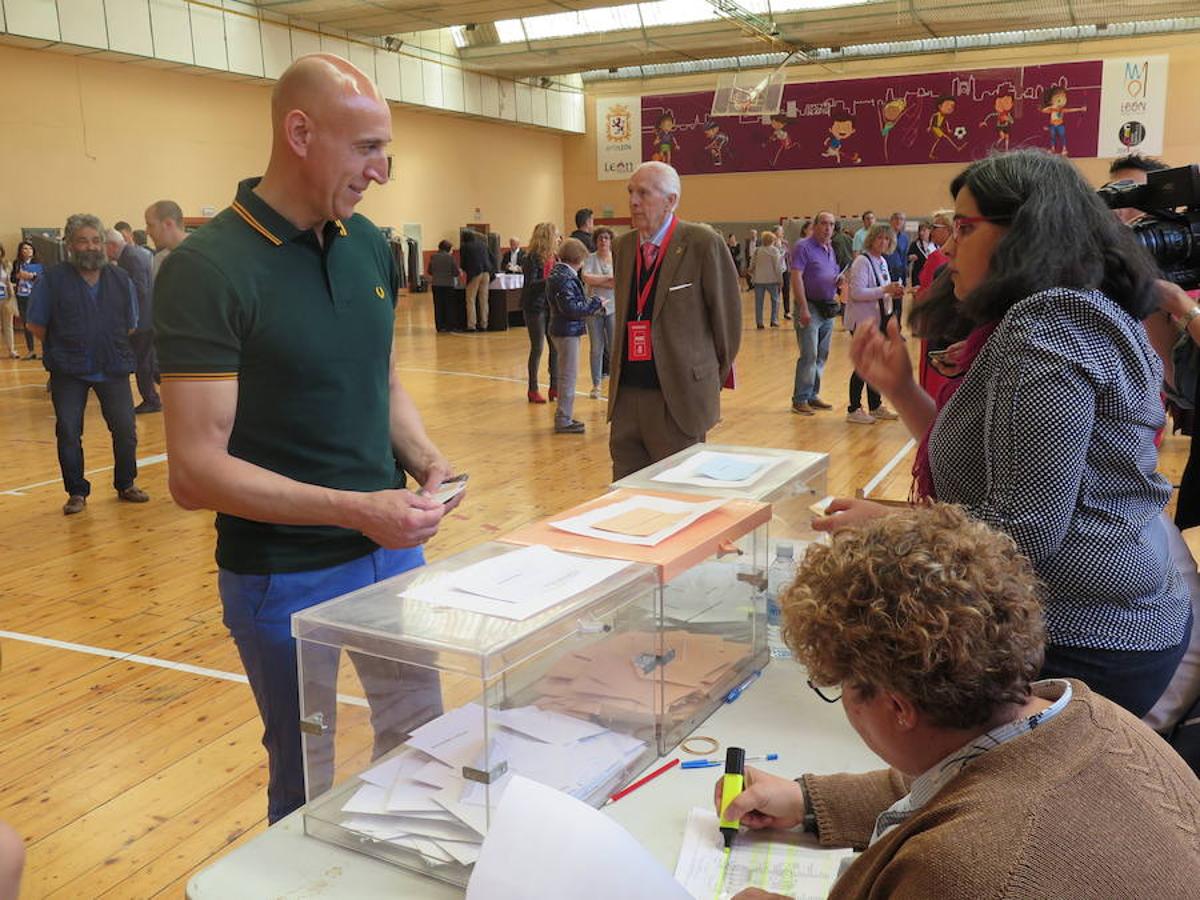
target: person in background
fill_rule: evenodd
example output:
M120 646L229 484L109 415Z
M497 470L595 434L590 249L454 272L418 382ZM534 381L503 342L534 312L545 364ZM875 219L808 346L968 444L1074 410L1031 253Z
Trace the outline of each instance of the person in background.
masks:
M908 253L908 284L916 286L919 282L919 276L928 257L937 250L937 245L931 240L931 227L929 223L923 221L918 224L917 236L910 246Z
M524 253L520 246L520 241L518 237L514 236L509 239L509 244L502 257L501 268L504 273L513 274L518 274L522 272L521 263Z
M892 251L887 255L888 270L892 282L905 287L908 283L908 256L910 240L906 230L907 216L902 212L894 212L888 221L895 236L895 240ZM903 292L892 299L892 313L903 331Z
M587 207L577 210L574 217L575 229L570 236L584 244L588 252L595 252L596 248L594 241L593 234L595 228L593 211Z
M850 268L845 320L846 329L853 335L860 327L876 331L891 318L892 303L903 291L903 287L890 281L887 256L894 246L895 232L889 224L872 225L865 241L863 253L856 257ZM878 391L869 383L865 383L857 368L851 374L847 423L873 425L878 419L895 419L899 416L884 405ZM861 404L864 383L867 389L869 411L863 410Z
M160 200L148 206L144 213L144 217L148 233L156 249L152 264L152 278L156 280L158 273L169 254L181 245L187 236L182 210L177 202L170 200Z
M814 415L814 410L827 410L833 407L819 396L823 370L828 357L834 320L839 312L838 292L843 279L831 241L837 221L831 212L821 210L814 221L810 236L798 241L792 249L792 266L790 275L796 300L794 325L799 351L795 372L791 411L801 415Z
M726 244L734 264L739 273L742 271L741 258L742 247L735 234L731 232L726 235Z
M134 229L132 233L134 245L145 250L153 255L154 251L150 246L149 241L149 236L147 231L143 229Z
M789 243L785 236L786 230L782 224L774 229L776 237L777 248L780 252L781 302L784 320L791 320L790 289L790 255L789 250L794 241Z
M544 404L548 400L539 392L538 371L548 331L549 311L545 292L547 279L556 259L555 255L560 239L557 226L549 222L542 222L535 226L522 261L523 282L521 303L530 345L527 363L528 377L527 399L529 403ZM558 398L557 381L557 347L550 341L549 356L549 400L554 401Z
M551 341L557 349L558 371L557 383L558 393L554 425L555 433L583 434L586 425L573 417L575 386L579 364L580 339L585 331L585 321L603 311L603 301L594 297L589 299L578 274L588 256L588 250L582 242L568 237L558 248L558 260L547 277L546 294L550 310L549 332Z
M450 331L454 316L452 310L454 303L454 289L460 275L459 265L452 252L452 246L450 241L444 239L439 241L437 251L431 254L426 273L430 276L435 322L435 331L440 332Z
M125 242L132 246L136 246L134 239L132 226L124 220L119 220L113 227L122 237Z
M876 221L876 217L872 210L867 210L861 215L862 225L855 233L853 237L852 248L855 254L863 252L869 231L874 225Z
M831 243L840 272L846 272L853 260L854 254L852 238L847 234L841 219L835 218L833 235L831 239Z
M770 295L770 327L779 327L779 319L781 266L781 255L776 234L771 231L763 231L761 238L762 242L757 248L751 260L750 267L755 296L755 319L757 329L764 329L764 297Z
M750 265L755 251L759 244L759 234L757 230L752 228L748 231L747 236L742 245L742 268L739 270L741 275L745 277L747 285L747 290L753 290L753 283Z
M28 306L35 286L44 271L43 265L37 260L36 249L31 242L23 240L17 245L17 252L9 276L23 326L27 351L26 360L35 360L39 357L36 352L34 333L28 323Z
M602 226L593 233L597 250L586 258L582 271L582 279L587 289L588 296L602 301L602 310L586 319L586 324L589 341L592 386L588 397L595 399L601 398L601 378L608 374L608 360L612 352L614 336L615 294L614 289L612 244L614 235L611 229Z
M483 236L467 228L462 234L462 241L459 252L461 267L465 274L466 333L486 332L488 328L489 312L489 288L493 273L494 264Z
M962 504L975 517L1010 534L1045 584L1047 640L1044 677L1083 677L1094 690L1141 717L1154 705L1170 681L1187 646L1192 624L1187 585L1172 561L1163 515L1172 488L1156 470L1155 436L1164 423L1161 362L1150 347L1140 320L1156 306L1154 263L1129 229L1119 223L1070 161L1032 148L988 157L969 165L950 185L955 201L955 234L944 248L960 316L970 329L953 362L958 374L933 398L916 384L906 344L889 322L888 333L860 329L851 344L855 369L893 402L918 445L914 470L914 497ZM837 499L813 526L828 530L889 511L868 501Z
M945 267L949 260L942 249L952 236L954 211L950 209L939 209L932 213L930 219L930 240L935 246L935 250L928 254L921 268L920 277L917 281L916 301L919 302L938 273Z
M152 281L152 255L148 250L126 242L121 232L111 228L106 237L105 247L109 260L124 270L130 277L137 291L138 305L138 327L128 336L135 355L135 379L142 402L133 408L136 415L161 412L162 406L157 387L157 367L153 344Z
M74 213L63 228L68 260L46 271L38 280L28 306L28 325L43 342L43 365L50 374L50 390L55 412L58 459L68 500L63 507L64 516L84 512L91 487L85 476L83 444L84 416L89 393L95 392L113 441L113 486L120 501L145 504L150 497L137 486L137 434L129 378L136 365L128 335L138 328L139 303L136 288L127 273L107 260L104 239L105 232L97 216Z
M1200 781L1150 728L1077 679L1036 680L1043 661L1044 630L1039 582L1017 544L955 507L939 504L909 509L833 534L829 546L813 544L781 601L784 639L808 674L808 685L826 702L840 704L852 728L890 768L867 773L784 777L748 767L743 791L723 812L750 829L802 829L824 846L861 850L833 885L829 900L864 900L877 897L949 900L1075 898L1190 898L1200 880ZM753 887L737 895L737 900L785 900ZM713 799L721 807L720 780Z
M3 337L5 353L10 359L18 359L20 355L15 348L14 319L18 312L12 285L10 281L10 271L7 262L4 248L0 244L0 331Z

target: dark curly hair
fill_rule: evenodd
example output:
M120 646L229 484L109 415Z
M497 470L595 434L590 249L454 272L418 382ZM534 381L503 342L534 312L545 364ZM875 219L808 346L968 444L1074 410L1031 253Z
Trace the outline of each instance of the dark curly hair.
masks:
M1044 638L1039 583L1011 538L973 519L960 507L942 504L910 508L834 534L829 546L813 545L781 601L784 638L815 684L849 686L868 698L880 689L908 697L937 727L973 729L989 722L1003 706L1026 702L1043 661Z
M1158 273L1151 258L1129 229L1118 221L1071 162L1044 150L1024 149L987 156L971 164L951 182L950 191L955 198L968 187L982 215L1009 227L993 253L987 278L963 302L963 312L977 324L1000 320L1011 306L1034 293L1054 287L1101 291L1137 320L1143 319L1157 307L1153 286Z

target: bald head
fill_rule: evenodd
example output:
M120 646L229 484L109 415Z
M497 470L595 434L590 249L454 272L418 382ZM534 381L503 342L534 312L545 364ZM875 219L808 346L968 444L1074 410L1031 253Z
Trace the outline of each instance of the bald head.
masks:
M392 138L391 114L387 104L368 76L348 61L330 54L312 54L296 60L281 76L272 94L273 143L270 164L256 191L299 228L313 228L324 222L350 218L370 183L386 183L390 168L386 149Z

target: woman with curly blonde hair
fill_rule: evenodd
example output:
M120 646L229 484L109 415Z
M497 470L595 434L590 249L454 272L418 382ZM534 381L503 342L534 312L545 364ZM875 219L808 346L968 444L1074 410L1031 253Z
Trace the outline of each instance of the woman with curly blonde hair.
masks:
M1039 582L1013 540L970 517L958 506L917 507L838 532L829 546L813 546L781 601L786 641L810 675L809 686L829 703L840 702L857 734L892 768L864 774L806 775L794 781L748 768L746 790L726 807L723 817L755 829L804 827L824 845L864 851L836 882L829 898L1082 898L1191 896L1200 880L1200 782L1175 753L1145 725L1077 680L1034 680L1043 662L1043 632ZM744 900L777 897L757 890L739 895Z

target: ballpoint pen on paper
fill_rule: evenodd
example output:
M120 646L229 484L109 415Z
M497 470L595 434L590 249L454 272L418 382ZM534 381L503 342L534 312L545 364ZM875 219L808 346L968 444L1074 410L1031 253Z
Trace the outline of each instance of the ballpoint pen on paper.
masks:
M724 700L725 703L732 703L756 680L762 675L761 669L754 672L741 683L729 691Z
M724 760L713 760L704 759L700 760L692 760L681 763L680 769L695 769L715 767L724 765ZM779 753L771 753L769 754L745 757L745 761L773 761L779 758Z
M609 802L614 802L622 798L680 763L679 758L675 758L632 784L610 796Z

